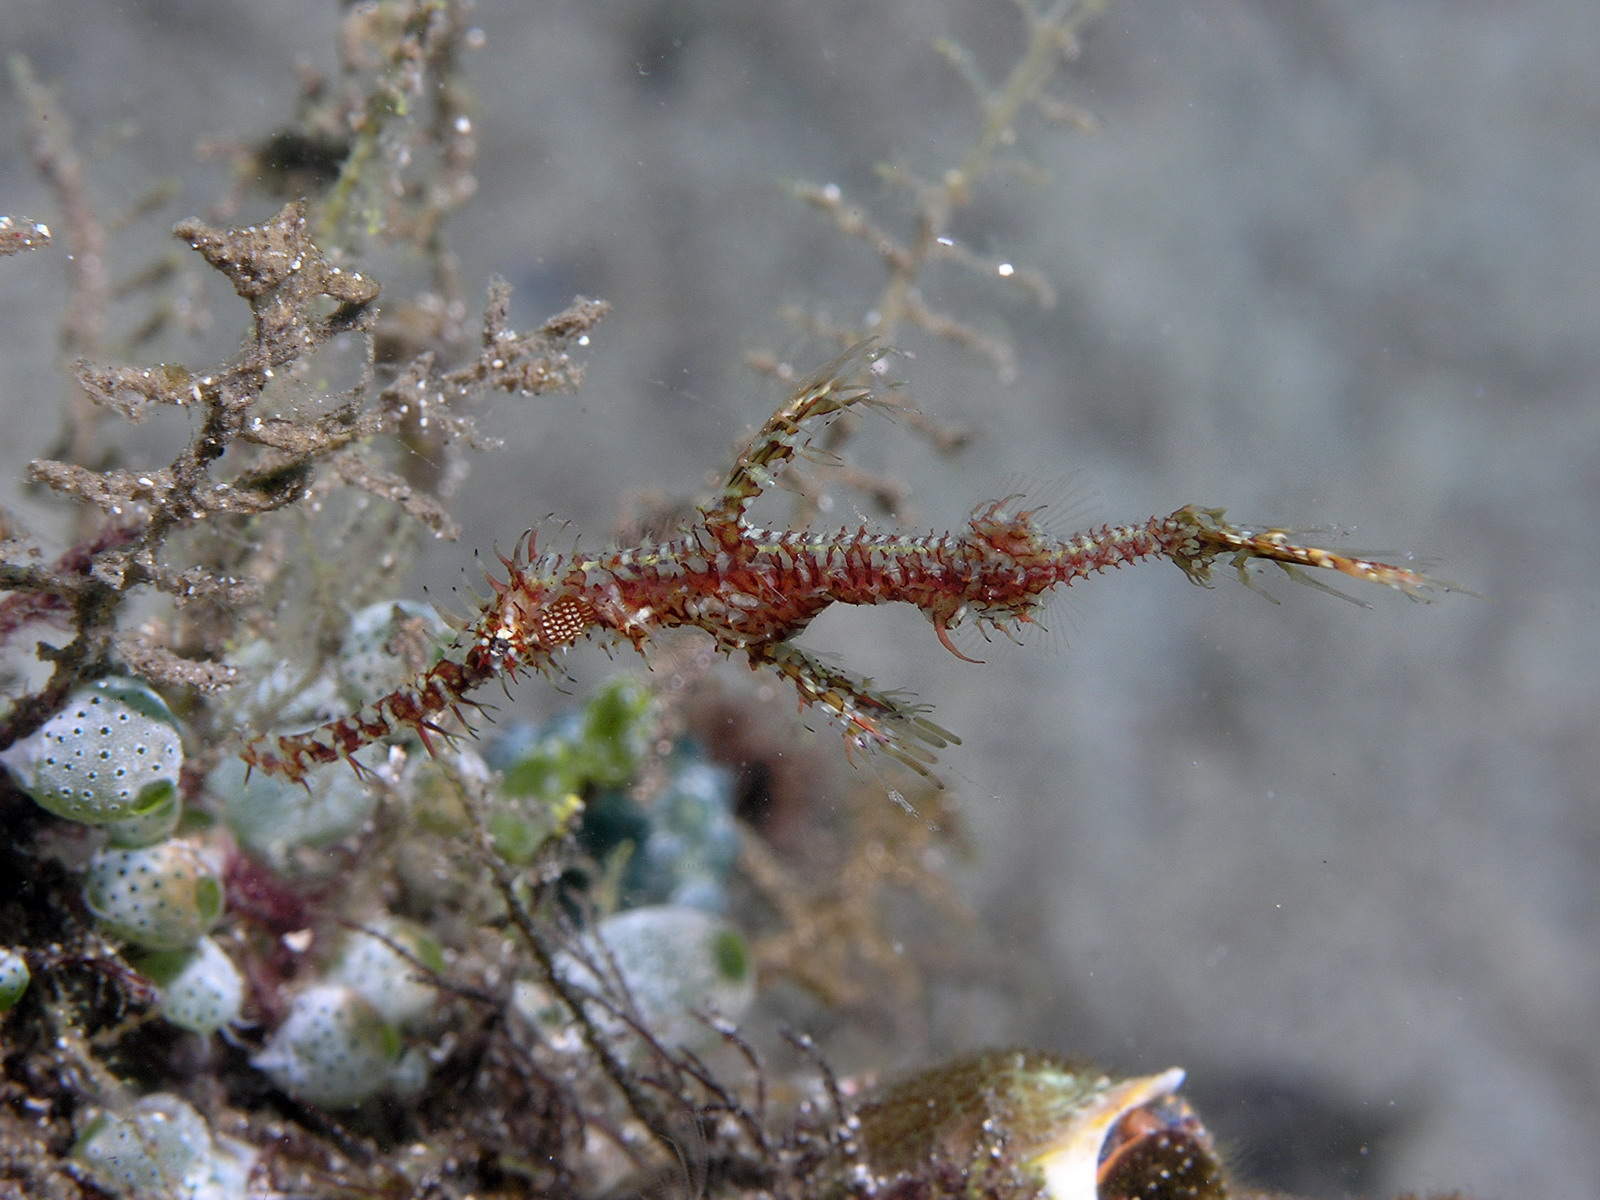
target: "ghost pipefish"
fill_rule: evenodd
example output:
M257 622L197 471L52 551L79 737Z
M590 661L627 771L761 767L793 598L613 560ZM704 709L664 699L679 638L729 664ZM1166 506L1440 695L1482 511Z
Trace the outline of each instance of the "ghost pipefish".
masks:
M1049 591L1101 572L1151 558L1172 561L1196 584L1209 585L1215 566L1228 565L1252 588L1255 563L1273 563L1295 579L1321 586L1308 572L1330 572L1390 587L1420 601L1454 587L1413 569L1296 542L1284 528L1251 529L1228 523L1222 509L1187 506L1138 524L1106 525L1062 539L1052 537L1018 495L978 505L961 531L912 536L856 528L825 532L760 528L746 518L750 503L774 484L825 422L848 409L885 403L865 380L884 352L862 344L803 382L744 446L719 493L678 536L590 555L538 552L533 533L512 555L501 557L507 577L490 580L493 594L467 624L455 647L426 672L356 712L304 733L259 735L240 752L250 768L300 781L316 765L347 759L368 743L411 729L431 748L431 736L452 737L440 719L474 705L470 695L490 680L552 670L555 655L584 639L626 642L647 656L658 631L693 627L712 637L719 649L790 681L803 706L818 710L842 729L847 751L882 752L926 776L938 752L960 739L926 718L927 707L819 659L792 642L820 612L832 605L912 604L927 615L940 642L957 657L972 662L951 640L951 631L968 622L1013 635L1034 621Z

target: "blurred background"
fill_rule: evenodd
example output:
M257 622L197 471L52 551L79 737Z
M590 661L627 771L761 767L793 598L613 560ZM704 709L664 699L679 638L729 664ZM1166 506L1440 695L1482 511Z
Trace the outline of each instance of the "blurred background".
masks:
M1432 1189L1531 1200L1591 1194L1600 1172L1600 683L1595 578L1600 556L1600 67L1600 10L1587 0L1366 5L1343 0L1115 0L1057 90L1096 118L1094 135L1026 123L1015 151L1035 169L991 180L956 225L971 248L1040 273L1060 292L1051 309L953 270L922 281L928 301L1011 341L1017 378L914 333L899 371L923 411L979 432L957 459L938 458L906 428L872 421L851 449L856 461L907 480L918 527L957 527L973 504L1023 487L1090 497L1059 506L1063 526L1145 518L1193 501L1248 521L1342 530L1362 552L1417 553L1487 599L1452 596L1429 608L1363 588L1370 612L1283 582L1276 607L1229 580L1204 593L1161 565L1098 581L1050 610L1053 636L972 667L944 653L915 612L830 613L804 641L937 705L936 719L967 739L945 762L978 851L965 885L992 944L931 997L918 1052L1020 1041L1082 1054L1121 1071L1187 1066L1195 1103L1256 1177L1326 1195ZM484 423L508 445L479 461L456 506L468 536L431 553L418 583L458 584L475 548L504 547L548 512L603 540L635 496L698 497L781 394L740 359L770 349L804 370L830 356L779 315L793 303L857 323L882 286L879 265L785 185L831 182L902 230L906 207L873 169L890 161L935 178L965 153L979 121L968 91L932 42L956 38L997 78L1020 52L1021 22L1005 1L482 0L485 46L468 68L479 97L480 192L449 227L469 296L498 272L517 287L515 320L531 325L581 292L611 301L581 394L503 405ZM112 241L116 277L178 250L165 234L177 217L206 213L229 184L227 163L195 148L262 136L291 116L297 63L331 67L332 6L310 0L10 0L0 38L61 94L106 213L168 184L173 194ZM43 253L5 262L0 289L0 499L37 531L62 527L60 508L21 491L26 460L50 451L65 381L54 345L65 295L60 262ZM0 211L60 222L30 163L22 106L0 97ZM228 354L243 332L244 308L218 290L210 329L165 353L197 363ZM137 430L130 454L182 443L181 413ZM839 490L830 519L855 524L860 500ZM580 684L614 668L580 659Z

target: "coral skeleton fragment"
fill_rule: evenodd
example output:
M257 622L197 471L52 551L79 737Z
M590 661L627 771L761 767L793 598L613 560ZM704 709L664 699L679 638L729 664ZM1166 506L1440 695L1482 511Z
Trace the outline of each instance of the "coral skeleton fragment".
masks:
M492 679L552 668L554 654L587 637L627 643L646 654L657 630L694 627L713 637L721 650L788 679L804 705L818 709L843 729L847 749L883 752L926 776L938 750L960 740L925 717L925 707L816 658L791 641L829 605L913 604L928 616L942 645L968 662L949 634L968 621L1012 635L1034 621L1050 589L1145 559L1170 559L1196 584L1207 585L1218 562L1232 566L1250 587L1254 561L1270 562L1305 583L1307 568L1331 571L1396 589L1417 600L1450 587L1417 571L1291 541L1286 529L1245 529L1225 522L1222 510L1187 506L1139 524L1101 526L1062 540L1051 537L1017 495L979 505L961 532L911 536L859 529L828 532L759 529L745 517L750 503L780 477L819 426L846 409L882 402L866 381L883 353L862 345L807 379L745 445L720 492L690 528L671 540L609 550L596 556L537 552L530 533L525 551L502 557L507 579L491 581L494 594L453 652L415 680L354 713L304 734L260 736L246 745L242 757L254 769L301 780L314 765L346 759L366 744L410 728L422 735L450 736L440 719L472 704L468 694Z

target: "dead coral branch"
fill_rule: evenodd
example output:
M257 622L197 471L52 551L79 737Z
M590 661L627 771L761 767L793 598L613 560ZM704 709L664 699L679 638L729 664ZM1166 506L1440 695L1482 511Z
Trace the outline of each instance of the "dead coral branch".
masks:
M297 200L260 225L222 230L189 219L174 231L229 280L254 317L253 333L234 360L205 372L167 363L145 368L80 363L76 371L84 394L97 406L136 423L161 404L196 414L190 442L165 467L98 469L72 461L41 459L30 464L31 479L105 513L106 526L48 571L35 564L0 564L0 589L20 593L0 607L0 633L44 616L75 633L65 648L40 647L55 672L41 692L20 699L0 726L0 748L40 727L76 687L122 661L157 683L210 690L226 684L229 672L216 665L230 622L264 594L246 559L258 532L237 525L336 487L354 487L388 501L439 537L457 533L439 497L389 467L377 441L425 427L439 447L458 441L476 449L486 446L463 402L487 390L529 395L577 388L583 369L568 355L607 310L601 302L580 300L529 334L508 327L509 288L501 282L490 287L480 348L465 363L441 365L434 350L421 350L382 387L375 384L372 339L379 285L370 277L330 263L310 237L306 203ZM143 586L168 594L177 606L202 601L226 616L205 646L186 646L182 656L149 636L119 637L117 618L126 595ZM345 334L364 339L366 368L355 387L310 411L263 412L263 397L277 380L291 381L317 352ZM222 539L200 561L174 562L173 534L221 518L236 536ZM219 468L229 447L242 447L224 474Z

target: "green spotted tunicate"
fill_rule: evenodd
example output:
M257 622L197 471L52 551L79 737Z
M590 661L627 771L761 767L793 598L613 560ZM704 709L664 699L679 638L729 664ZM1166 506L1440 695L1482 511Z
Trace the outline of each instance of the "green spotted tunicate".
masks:
M396 1027L413 1022L430 1010L436 998L436 989L429 980L427 972L441 973L445 964L437 941L416 925L387 916L371 924L376 936L364 930L351 930L344 936L338 956L328 970L327 981L353 988Z
M218 921L224 909L224 888L216 862L198 842L173 838L149 847L126 849L112 847L101 851L92 858L83 884L86 903L108 933L149 948L167 950L188 949Z
M140 961L139 967L161 987L160 1011L164 1018L180 1028L203 1034L214 1033L239 1020L244 996L244 980L238 968L212 937L201 937L190 950L157 951Z
M317 984L306 989L294 997L289 1013L262 1051L251 1060L253 1066L267 1074L284 1092L306 1103L334 1109L354 1107L389 1087L402 1050L398 1032L378 1009L353 988L340 984Z
M28 988L31 978L31 973L25 958L19 950L7 947L0 947L0 1013L7 1012L16 1005Z
M134 841L149 836L149 824L140 820L173 807L184 753L173 717L158 695L142 682L127 678L103 679L76 693L62 711L8 753L5 761L23 789L40 805L57 816L92 825L127 824L127 835Z

